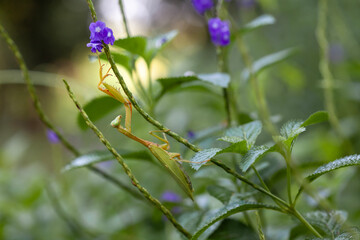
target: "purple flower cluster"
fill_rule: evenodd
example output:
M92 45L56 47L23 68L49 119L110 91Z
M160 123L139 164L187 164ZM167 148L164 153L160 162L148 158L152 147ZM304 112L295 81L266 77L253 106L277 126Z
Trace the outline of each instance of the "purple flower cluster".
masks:
M99 52L101 52L103 48L102 41L106 44L110 44L113 45L115 40L115 37L113 36L113 32L110 28L106 27L105 23L101 21L96 21L98 22L92 23L90 24L89 29L91 33L90 38L90 43L87 44L87 47L91 47L91 51L94 53Z
M49 129L47 129L46 134L49 142L53 144L56 144L60 142L60 140L57 134L53 131Z
M219 18L210 18L208 21L208 28L213 44L217 46L225 46L229 44L230 42L230 31L229 22L227 21L223 21ZM192 4L195 9L199 14L203 14L207 11L214 7L214 3L213 0L192 0ZM231 0L227 0L225 1L229 1Z
M214 45L219 46L225 46L229 44L230 42L230 31L229 22L227 21L223 21L219 18L210 18L208 22L208 27L211 39Z
M163 193L161 199L166 202L170 202L175 203L181 202L181 200L182 200L180 196L175 193L171 191L167 191Z
M200 14L204 14L207 10L211 9L214 5L213 0L192 0L192 3L196 11Z

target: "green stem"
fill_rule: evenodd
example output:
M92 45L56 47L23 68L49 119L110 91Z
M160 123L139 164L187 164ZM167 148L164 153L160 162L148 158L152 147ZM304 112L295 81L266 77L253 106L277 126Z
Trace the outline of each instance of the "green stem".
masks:
M275 203L277 203L281 208L285 210L288 208L288 204L285 201L278 197L273 194L267 190L263 188L252 182L246 178L236 172L219 161L215 159L213 159L209 160L216 165L224 169L225 171L239 179L241 181L247 184L253 188L267 195L273 199Z
M277 132L275 127L272 123L270 118L270 114L268 108L265 97L259 86L258 80L253 72L253 64L250 55L241 35L238 35L237 39L239 50L244 62L246 67L248 70L250 74L250 82L252 86L252 88L255 93L255 103L260 115L260 117L264 125L267 129L273 136L277 136Z
M143 117L143 118L156 127L160 130L164 131L165 133L195 152L199 152L201 149L176 133L172 131L166 127L161 123L152 117L139 106L136 101L132 94L128 88L115 63L111 55L110 48L106 45L104 45L104 51L116 77L117 78L125 93L134 107ZM285 201L263 188L253 183L244 177L240 175L233 170L228 167L224 164L212 158L210 161L230 174L257 190L267 195L273 199L277 204L282 204L281 207L286 213L289 206ZM267 111L265 99L259 102L261 102L264 110ZM269 117L268 116L266 123L269 121L270 131L275 132L270 129L276 129L271 127L272 125ZM96 21L96 15L92 16L94 21ZM90 8L91 12L95 12L95 10ZM92 3L88 6L93 8ZM87 0L88 2L92 2L91 0ZM261 92L257 93L261 96ZM251 64L249 69L252 69ZM256 89L260 89L257 86ZM250 71L252 76L252 71Z
M149 99L146 92L144 87L141 81L136 68L136 62L135 64L136 58L135 59L134 55L131 54L131 63L133 71L132 74L133 80L137 79L136 80L136 85L141 87L140 88L141 94L145 101L150 101L153 99ZM127 19L124 8L124 5L122 0L119 0L119 4L122 17L123 23L125 30L127 38L131 37L131 36Z
M270 192L269 188L268 187L257 170L254 165L251 165L252 170L253 170L260 182L266 190Z
M292 199L291 182L291 153L288 152L290 151L287 151L284 156L286 164L287 183L287 187L288 199L290 205L292 205L293 204Z
M150 108L148 109L152 110L149 112L152 112L153 106L153 87L151 75L151 63L146 63L148 75L148 79L149 93L150 102L149 104Z
M68 216L68 215L58 200L58 198L54 190L49 183L47 183L45 189L47 194L49 198L50 202L53 207L53 208L56 213L66 224L70 230L75 236L80 237L84 237L85 233L82 228L75 220Z
M319 69L323 79L324 95L325 103L325 107L328 112L329 116L329 121L332 127L335 131L337 135L343 142L346 148L346 152L353 153L354 151L351 142L346 138L342 130L340 125L339 120L336 114L336 107L335 107L333 90L334 82L333 76L330 70L329 57L329 46L328 41L326 36L327 22L328 5L328 0L320 0L318 8L318 21L316 29L316 35L320 50L320 56Z
M91 121L86 113L80 104L76 99L71 89L67 82L63 80L69 95L69 96L75 104L86 123L94 132L98 137L99 139L114 156L130 179L133 185L139 190L141 194L165 215L174 226L176 228L185 236L190 239L193 236L183 228L176 220L168 209L158 200L151 195L145 188L141 186L139 182L136 178L132 173L130 168L128 166L124 161L120 154L112 147L110 143L99 130Z
M229 86L225 88L221 89L223 90L223 96L225 104L226 115L227 119L227 125L230 126L231 124L231 112L230 105L229 88L230 84L229 82ZM227 68L226 63L224 57L224 50L223 48L218 46L217 48L216 46L217 59L218 71L221 72L227 72Z
M124 9L123 2L122 0L119 0L119 4L121 12L123 22L124 26L127 36L128 37L130 37L130 33L128 25L127 20Z
M309 230L313 232L313 234L319 237L321 237L321 235L311 226L312 225L305 220L297 210L292 207L286 202L282 199L273 194L265 189L252 182L239 174L235 172L224 164L214 159L211 159L211 162L218 166L222 168L227 172L238 178L241 181L247 184L253 188L267 195L272 198L277 205L281 208L283 212L292 214L294 216L300 220Z
M257 230L258 234L260 240L265 240L265 236L262 229L262 225L260 216L258 212L259 211L255 211L255 214L258 228L257 226Z
M0 23L0 33L7 43L9 47L14 54L18 62L27 86L27 88L32 100L36 111L41 121L46 127L54 132L58 137L60 141L64 146L67 149L76 157L82 154L69 142L65 138L55 127L51 122L43 110L40 102L32 82L29 76L29 72L24 60L18 48ZM142 196L140 195L132 189L131 190L123 183L119 180L100 169L94 166L89 166L88 169L101 176L114 184L119 187L123 189L138 199L142 199Z
M135 84L140 87L140 89L143 100L145 100L145 102L149 101L149 102L151 101L147 93L138 73L138 72L135 61L134 57L132 56L133 60L132 58L133 80L136 80Z
M329 46L326 35L327 21L327 0L320 0L318 8L318 21L316 31L316 35L317 39L320 49L320 56L319 69L321 74L323 78L324 87L325 107L328 112L329 116L329 120L332 126L338 135L343 139L343 135L340 129L339 121L336 115L336 111L333 98L333 77L329 65Z
M286 160L287 166L286 170L287 174L287 186L288 200L291 205L292 203L292 199L291 184L291 170L290 165Z
M228 72L227 67L227 63L224 55L225 55L224 47L217 46L216 48L217 64L219 73L220 72ZM230 87L230 82L228 86L228 87L222 89L225 106L226 115L227 121L227 126L231 126L231 111L229 91ZM215 13L218 18L218 16L221 11L223 3L223 0L218 0Z
M292 209L292 214L308 228L313 234L319 238L323 238L321 234L304 218L296 209Z

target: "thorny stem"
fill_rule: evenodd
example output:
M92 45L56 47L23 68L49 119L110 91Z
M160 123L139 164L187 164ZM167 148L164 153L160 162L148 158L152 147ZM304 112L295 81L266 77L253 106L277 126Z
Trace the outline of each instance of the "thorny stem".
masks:
M54 132L58 137L60 141L64 146L67 149L76 157L82 154L69 142L65 138L55 127L44 112L32 82L29 76L28 70L24 60L19 50L14 42L10 37L6 31L0 23L0 33L7 43L11 50L14 54L18 62L27 86L28 91L34 104L35 109L41 121L46 127ZM142 196L122 182L114 177L110 175L106 172L94 166L89 166L88 169L104 178L119 187L123 189L135 197L139 199L143 199Z
M148 200L156 207L163 212L163 213L176 228L188 238L193 236L179 224L168 209L158 200L151 195L145 188L141 186L139 182L136 178L132 173L130 168L128 166L124 161L120 154L112 147L110 143L99 130L91 121L86 113L80 104L76 99L71 89L67 82L63 80L69 95L69 96L75 104L86 123L94 132L98 137L99 139L114 156L119 163L121 165L133 184L147 200Z
M127 36L128 37L130 37L130 33L127 20L124 9L123 1L121 0L119 0L119 4L121 13L124 26Z

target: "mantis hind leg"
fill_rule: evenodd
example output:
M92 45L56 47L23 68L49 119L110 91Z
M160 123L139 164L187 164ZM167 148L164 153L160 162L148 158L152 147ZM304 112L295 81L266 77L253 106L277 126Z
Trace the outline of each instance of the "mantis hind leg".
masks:
M170 131L168 130L165 131L161 130L152 130L154 131L150 131L149 134L153 136L159 140L165 143L161 145L159 146L164 150L169 150L170 148L169 142L166 137L165 132ZM162 138L155 134L153 133L156 133L159 132L163 133L163 138ZM180 154L179 155L180 157Z
M181 159L181 155L178 153L169 153L170 158L178 162L182 162L191 163L198 164L205 163L210 161L210 159L198 162L196 162L188 160Z

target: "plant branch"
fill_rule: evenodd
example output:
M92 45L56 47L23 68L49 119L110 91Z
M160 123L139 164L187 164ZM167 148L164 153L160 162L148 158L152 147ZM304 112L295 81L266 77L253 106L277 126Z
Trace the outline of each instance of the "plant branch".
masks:
M45 189L47 194L55 212L66 224L73 234L78 237L83 237L85 233L82 228L75 220L68 216L68 215L58 200L58 198L54 190L49 183L47 183Z
M318 8L318 21L316 29L316 35L320 50L320 56L319 69L323 79L325 104L325 107L328 112L329 116L329 121L338 136L342 139L344 139L344 136L342 132L340 127L339 120L336 114L336 110L334 102L333 89L333 81L334 81L329 65L329 46L326 35L327 21L327 0L320 0Z
M105 53L115 75L119 82L128 98L136 110L150 123L165 133L192 150L196 152L200 151L201 149L176 133L172 131L166 127L161 123L152 117L145 111L139 106L130 90L128 88L115 63L108 46L104 44L104 49ZM288 212L289 205L285 201L263 188L255 184L228 167L224 164L215 159L211 159L210 161L230 174L257 190L267 195L273 199L285 212ZM252 66L251 61L249 55L245 53L245 57L250 61L245 61L250 64L249 67L252 80L256 91L260 101L258 103L263 116L265 120L263 125L268 126L270 133L276 133L275 127L271 123L265 100L260 91L257 81L252 72ZM308 222L307 224L312 228L308 228L317 236L322 236L316 232ZM90 10L93 14L95 11L92 4L89 4ZM291 213L301 221L303 221L296 215L293 213ZM96 16L97 15L93 16L93 21L96 21ZM87 0L88 2L92 2L92 0ZM246 46L243 43L242 46Z
M27 86L27 88L32 100L36 111L41 121L46 127L54 132L58 137L60 141L64 146L67 149L77 157L81 155L81 154L55 127L49 119L43 110L40 102L32 82L30 78L28 69L22 56L18 48L15 43L10 37L6 31L0 23L0 34L5 40L11 50L14 54L18 62ZM132 189L131 189L119 180L100 169L94 166L90 166L87 168L103 177L117 186L123 189L128 192L135 197L142 200L142 196Z
M225 104L226 115L227 119L227 126L230 126L231 124L231 117L230 100L229 91L231 82L230 82L228 87L222 89L223 91L223 96ZM223 47L217 46L219 47L216 47L217 58L218 70L220 72L227 72L227 68L226 63L224 57L224 51Z
M98 137L99 139L114 156L130 179L133 185L139 190L141 194L164 214L174 226L176 228L185 236L190 239L193 236L179 224L168 209L158 200L151 195L145 188L141 186L139 182L136 178L132 173L130 168L128 166L124 161L120 154L112 147L110 143L99 130L91 121L86 113L80 104L76 99L71 89L67 82L63 80L69 95L69 96L75 104L86 123L94 132Z
M228 167L224 164L214 159L211 159L211 162L219 166L229 173L236 177L243 182L247 184L253 188L267 195L272 198L277 205L286 213L290 213L291 214L297 218L315 235L321 238L321 236L311 225L311 224L306 221L298 211L282 199L273 194L265 189L252 182L246 178L237 173L233 170Z
M130 33L127 20L124 9L123 1L121 0L119 0L119 4L120 8L123 21L124 27L128 38L129 37L130 37L131 34Z

